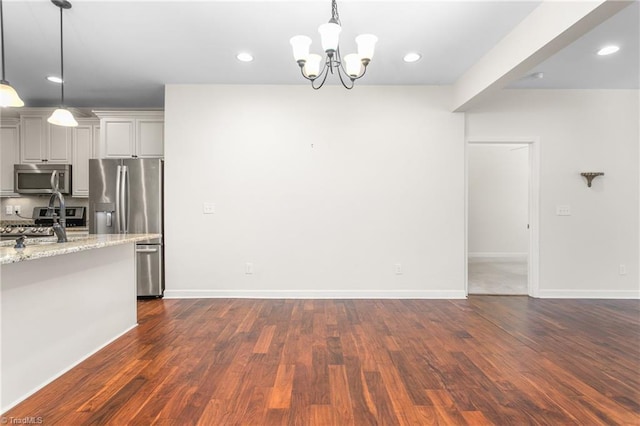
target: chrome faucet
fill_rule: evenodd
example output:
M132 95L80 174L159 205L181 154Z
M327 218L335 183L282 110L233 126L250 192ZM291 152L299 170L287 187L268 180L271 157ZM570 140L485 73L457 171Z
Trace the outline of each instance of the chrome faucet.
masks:
M53 230L56 235L58 239L57 242L62 243L67 242L66 227L66 214L65 203L63 195L58 191L54 191L51 196L49 201L48 210L51 211L51 215L53 219ZM55 204L56 198L59 202L60 219L55 213Z

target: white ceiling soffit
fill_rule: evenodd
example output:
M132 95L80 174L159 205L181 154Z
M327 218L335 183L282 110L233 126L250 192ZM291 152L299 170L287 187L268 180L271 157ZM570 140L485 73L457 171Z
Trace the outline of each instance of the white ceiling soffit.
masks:
M552 1L544 2L537 8L481 59L468 70L454 85L454 101L453 110L464 111L502 88L515 79L572 43L626 7L631 5L632 1L606 0L598 1Z
M293 35L305 34L313 38L312 51L320 53L317 26L329 20L331 13L330 0L264 1L123 1L72 0L73 7L64 14L65 94L68 106L89 107L160 108L164 106L164 84L284 84L307 85L293 59L289 40ZM379 37L375 55L365 77L358 85L451 85L535 9L541 1L361 1L337 0L342 23L341 48L344 54L355 50L355 36L361 33L374 33ZM6 76L29 106L56 106L59 101L59 85L48 82L46 76L59 74L59 10L48 0L4 0ZM401 58L409 51L420 51L423 59L413 64L404 63ZM558 59L558 71L569 76L576 72L571 63ZM235 55L242 51L250 52L256 60L249 63L238 62ZM585 88L592 84L585 78Z

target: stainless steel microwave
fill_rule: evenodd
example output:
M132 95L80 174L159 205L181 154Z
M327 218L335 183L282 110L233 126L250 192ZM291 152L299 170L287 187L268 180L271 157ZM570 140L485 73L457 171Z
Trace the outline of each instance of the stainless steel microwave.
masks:
M14 192L22 194L48 194L53 193L56 188L63 194L71 194L71 165L67 164L16 164L14 167Z

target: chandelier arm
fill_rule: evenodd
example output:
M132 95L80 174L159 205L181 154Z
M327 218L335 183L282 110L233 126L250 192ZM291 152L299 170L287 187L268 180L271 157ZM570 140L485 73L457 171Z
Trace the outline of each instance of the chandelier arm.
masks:
M341 68L344 73L344 68L342 68L342 58L340 52L340 46L338 45L336 49L336 51L334 55L334 60L333 64L336 69L337 69L339 75L340 71L340 67Z
M362 73L362 74L359 75L359 76L352 78L352 80L356 80L361 78L365 75L367 70L367 66L365 65L363 65L364 69Z
M346 84L343 77L343 73L346 75L341 65L339 69L338 67L338 75L341 82L343 86L344 87L349 90L351 90L354 86L354 79L350 77L349 78L351 84L350 86ZM342 68L342 72L341 70Z
M308 80L313 81L313 79L307 76L304 72L304 68L302 65L300 68L301 73L304 78Z
M324 84L326 80L329 73L327 67L325 67L322 72L318 77L322 77L322 79L319 85L317 86L314 85L315 81L319 80L319 78L317 78L311 81L311 85L314 90L317 90L321 88Z

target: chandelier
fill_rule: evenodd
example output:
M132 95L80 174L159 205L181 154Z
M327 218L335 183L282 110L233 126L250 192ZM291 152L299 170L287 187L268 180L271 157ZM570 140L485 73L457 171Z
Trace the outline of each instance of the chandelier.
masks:
M341 83L347 89L352 89L356 80L363 77L373 56L375 45L378 39L374 34L363 34L356 37L358 53L352 53L341 57L340 50L338 43L341 30L341 24L338 13L336 0L332 0L332 16L328 23L319 26L318 31L321 37L321 42L325 55L323 67L320 69L323 58L317 54L309 53L309 48L312 41L309 37L302 35L293 36L290 40L293 50L294 57L300 67L303 77L311 81L312 88L317 90L323 86L329 73L338 75Z

